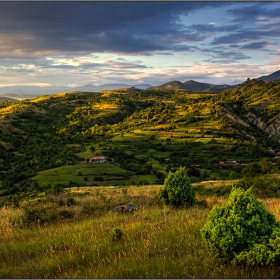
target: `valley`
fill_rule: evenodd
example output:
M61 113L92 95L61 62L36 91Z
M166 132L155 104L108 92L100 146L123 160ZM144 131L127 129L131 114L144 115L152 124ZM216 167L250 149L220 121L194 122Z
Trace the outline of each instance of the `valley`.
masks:
M0 279L280 279L280 39L279 35L280 9L279 2L151 1L2 1L0 5L1 62L0 69Z
M279 221L280 144L279 139L280 104L280 81L267 82L249 79L241 85L221 92L190 92L179 89L147 89L125 88L95 92L66 92L15 102L0 102L0 221L3 232L0 258L3 265L0 271L1 278L168 278L240 278L279 278L278 266L259 266L255 269L237 267L230 263L220 263L208 254L201 238L200 230L212 209L225 204L233 187L252 188L253 192ZM182 166L186 167L197 201L193 207L176 209L162 204L159 200L158 193L167 175ZM126 203L132 203L139 209L134 213L109 213L113 208ZM116 232L122 233L118 240L113 237Z
M2 102L0 110L1 121L0 126L0 141L1 193L4 195L35 188L58 184L64 187L82 185L94 186L111 185L131 185L162 184L167 173L175 170L180 166L186 166L192 182L198 182L203 180L234 179L242 177L241 172L246 164L266 158L277 167L277 154L280 150L279 138L280 104L279 92L280 81L268 82L249 80L235 88L219 93L197 93L180 90L159 90L128 88L102 91L98 93L82 92L73 92L48 95L29 100L24 100L16 103ZM104 156L105 162L90 162L95 156ZM234 165L220 163L225 161L238 163Z

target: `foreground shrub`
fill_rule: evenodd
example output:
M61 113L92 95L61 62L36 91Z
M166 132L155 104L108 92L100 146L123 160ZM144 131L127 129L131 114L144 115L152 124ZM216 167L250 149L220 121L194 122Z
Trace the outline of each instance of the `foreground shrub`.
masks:
M215 257L223 261L232 261L236 263L244 262L248 264L270 264L279 261L279 257L280 251L279 247L280 235L278 224L274 216L266 210L264 205L255 198L250 189L245 191L234 187L231 193L227 204L220 208L214 207L210 213L207 222L201 229L201 235L208 248L210 254Z
M180 167L175 173L169 172L164 182L164 187L159 190L158 196L161 201L166 205L170 205L175 207L186 206L190 206L194 205L196 201L195 194L186 170L184 167Z

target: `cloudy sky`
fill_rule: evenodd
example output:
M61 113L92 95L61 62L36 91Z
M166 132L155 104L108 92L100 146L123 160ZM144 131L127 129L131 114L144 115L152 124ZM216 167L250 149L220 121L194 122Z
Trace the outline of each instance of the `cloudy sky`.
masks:
M249 77L254 78L272 73L280 69L280 2L140 2L0 2L0 87L11 85L55 85L80 86L90 83L96 85L115 83L140 84L145 83L157 85L174 80L184 82L191 79L201 82L217 84L232 84L241 83Z

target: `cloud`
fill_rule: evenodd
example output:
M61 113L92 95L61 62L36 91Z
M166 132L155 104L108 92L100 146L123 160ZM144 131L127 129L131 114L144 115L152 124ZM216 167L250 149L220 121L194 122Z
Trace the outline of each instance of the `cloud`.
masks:
M167 70L160 70L156 71L153 75L153 81L157 80L157 84L161 84L165 83L169 81L176 80L183 82L190 80L194 80L200 82L210 83L215 84L230 84L232 85L242 83L249 77L252 78L256 78L265 75L271 74L272 72L278 70L274 67L276 66L265 69L262 65L258 66L253 64L236 64L220 63L218 68L215 64L198 63L194 61L192 63L192 67L188 69L181 69L175 68ZM146 82L152 83L152 79L147 78Z
M61 85L74 84L81 85L91 83L97 84L117 82L131 83L129 81L149 83L154 85L172 80L181 80L194 79L199 81L217 83L233 83L237 81L243 81L246 76L261 76L268 73L263 73L264 62L275 61L279 52L279 30L280 16L279 3L214 2L209 1L199 2L161 1L157 2L139 1L118 2L94 1L72 1L16 2L8 1L0 3L0 84L29 83L45 83ZM257 51L260 56L250 54L251 50ZM272 63L267 69L273 69L278 66ZM247 68L243 60L251 63Z
M211 43L211 45L229 44L244 43L245 43L252 40L262 40L266 39L270 37L279 39L279 29L273 29L262 30L244 29L238 32L232 33L222 36L214 38L214 39Z
M278 5L276 6L275 7L273 2L258 2L258 3L251 4L253 3L247 3L241 7L239 6L235 8L228 9L226 12L232 19L235 22L240 22L244 24L244 23L249 22L253 22L253 21L257 24L262 24L267 22L268 19L268 23L274 23L273 19L279 19L280 15L280 9Z
M215 24L196 24L191 26L191 28L197 32L201 32L206 33L206 32L210 33L227 32L232 32L238 30L243 26L239 24L235 24L229 25L219 26Z
M254 50L263 49L270 44L266 41L258 41L260 42L255 42L243 45L241 48L244 49Z
M38 51L76 51L99 52L131 53L148 52L173 49L177 42L181 43L203 40L203 36L187 34L182 25L178 20L179 15L186 15L194 10L210 7L218 7L218 3L212 2L203 2L199 3L191 2L71 2L48 2L0 2L0 35L6 39L1 42L1 51L7 50L15 52L30 53ZM188 49L181 46L177 50Z
M240 28L235 30L228 31L231 33L224 35L224 34L216 36L211 43L212 45L231 44L244 44L243 46L239 46L243 49L260 49L267 46L266 40L271 39L278 40L280 34L279 30L280 16L280 9L278 3L268 2L259 2L254 4L245 2L243 5L237 4L237 6L233 8L225 10L228 16L230 21L235 23L229 26L240 26ZM257 42L250 43L250 41L259 41Z
M228 48L226 49L221 47L217 47L215 48L205 48L200 50L204 53L209 53L209 55L211 56L204 60L204 62L217 64L222 63L220 64L228 63L226 64L234 63L240 60L248 59L251 57L247 55L246 55L240 51L236 50L233 50L236 48Z

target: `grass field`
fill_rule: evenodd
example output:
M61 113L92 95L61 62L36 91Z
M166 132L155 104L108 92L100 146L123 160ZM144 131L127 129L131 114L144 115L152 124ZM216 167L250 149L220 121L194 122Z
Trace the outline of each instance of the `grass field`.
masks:
M121 168L115 164L107 162L103 163L84 163L73 165L60 167L39 172L33 179L35 181L40 185L54 184L54 183L58 184L62 184L64 185L69 183L70 181L79 183L80 184L85 184L85 177L87 177L87 183L91 184L96 183L101 183L94 180L94 177L98 177L103 176L105 180L109 176L110 179L115 178L123 179L123 178L127 171Z
M219 206L226 202L226 198L204 197L198 197L205 200L207 204L203 206L197 205L188 209L175 209L161 205L157 199L157 195L160 185L140 187L133 186L121 187L80 187L68 189L66 193L56 196L47 197L46 200L36 201L31 204L23 204L18 208L5 207L0 210L1 242L0 259L1 263L0 278L131 278L255 278L280 278L280 267L259 267L233 266L229 264L220 263L208 255L207 251L200 234L200 230L213 206ZM118 205L129 202L133 203L138 207L138 211L133 214L118 214L110 215L109 210ZM26 207L35 209L49 218L48 222L40 224L33 220L26 224ZM270 212L280 221L280 199L267 199L263 201ZM117 227L122 231L123 235L121 239L115 243L112 239L112 230ZM71 197L72 205L66 206ZM54 219L55 214L60 218Z

